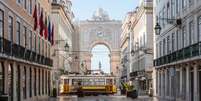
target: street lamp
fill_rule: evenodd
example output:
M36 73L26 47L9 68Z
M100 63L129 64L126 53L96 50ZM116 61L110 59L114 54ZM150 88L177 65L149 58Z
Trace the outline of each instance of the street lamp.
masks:
M69 46L67 42L64 47L64 51L69 52Z
M172 24L176 25L174 26L176 27L180 26L182 23L182 19L180 18L176 19L162 18L158 18L157 16L157 22L154 28L154 29L156 33L154 34L159 35L160 35L161 29L162 29L158 21L159 20L164 20L168 22L166 23ZM173 23L174 22L176 23Z
M131 56L134 56L135 52L132 48L131 52Z
M157 21L155 28L154 27L156 34L156 35L160 35L161 27Z

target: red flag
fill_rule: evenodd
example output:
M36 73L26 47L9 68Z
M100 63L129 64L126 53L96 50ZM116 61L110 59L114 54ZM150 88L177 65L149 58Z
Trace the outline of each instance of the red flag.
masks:
M47 39L48 35L47 22L47 15L45 18L45 26L44 31L45 39Z
M38 26L38 22L37 13L37 6L35 4L34 14L33 12L34 24L34 30L36 30Z
M43 10L41 13L40 20L39 25L40 23L40 35L43 36L44 25L43 18Z
M51 36L52 34L51 40L51 44L54 45L54 23L52 26L52 31L51 34L52 32Z

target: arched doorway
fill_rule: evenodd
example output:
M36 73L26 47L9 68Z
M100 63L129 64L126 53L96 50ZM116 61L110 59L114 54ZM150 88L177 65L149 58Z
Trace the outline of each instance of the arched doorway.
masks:
M111 68L110 55L110 51L108 47L106 45L102 44L98 44L94 46L91 51L92 56L91 59L91 69L94 70L100 70L100 69L105 73L109 73L111 72Z

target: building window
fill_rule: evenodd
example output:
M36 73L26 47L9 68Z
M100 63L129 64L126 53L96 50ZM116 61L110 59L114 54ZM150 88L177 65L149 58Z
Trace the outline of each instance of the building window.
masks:
M44 47L45 49L44 44L44 40L42 38L42 55L44 55Z
M32 50L32 31L30 29L29 34L29 42L30 50Z
M23 37L24 41L24 46L27 47L27 34L26 36L27 32L27 29L25 25L24 27L24 31L23 29L24 33L23 31L24 35L23 34L24 38Z
M195 34L194 36L194 22L192 20L189 24L189 45L190 45L198 40L196 39L198 38L194 38Z
M24 0L23 4L25 9L27 9L27 0Z
M193 0L188 0L189 2L190 7L193 3Z
M38 3L38 14L39 16L41 12L40 3Z
M1 9L0 12L0 37L3 37L4 35L4 31L3 33L4 29L4 13Z
M0 52L4 51L3 50L3 40L2 39L4 35L4 13L0 8Z
M179 30L177 30L176 33L176 48L178 51L179 47Z
M167 54L171 53L170 52L170 36L167 36Z
M4 68L2 63L0 61L0 95L3 94L4 90Z
M171 18L175 17L175 0L171 0L171 5L170 3L171 7Z
M180 13L179 12L180 7L179 5L179 3L180 5L179 0L177 0L175 1L176 5L176 14Z
M40 40L41 42L40 37L39 35L38 38L38 51L40 55L40 48L41 50L40 44Z
M29 0L29 13L32 14L32 0Z
M181 0L182 2L182 8L185 8L187 4L187 0Z
M156 58L158 58L159 54L159 47L157 42L156 44Z
M16 40L18 45L20 45L20 23L21 22L17 21L16 26Z
M35 51L35 36L36 38L35 33L33 33L33 38L32 39L33 45L32 50Z
M175 33L172 33L172 51L176 50L175 49Z
M182 48L183 48L188 44L187 41L188 40L186 34L186 26L183 26L182 31Z
M160 57L162 56L162 41L160 41L159 45L159 49Z
M10 16L9 15L8 22L8 38L12 43L13 41L13 18Z
M36 50L37 44L37 40L36 33L34 33L34 50L36 53L37 48Z
M19 5L21 2L21 0L16 0L16 1Z
M167 6L167 18L170 18L170 10L171 12L170 7L170 3L168 1Z
M166 48L166 41L167 40L163 39L163 55L167 54L166 53L166 50L165 52Z
M23 97L25 100L27 96L26 91L27 88L26 85L27 80L26 82L27 78L26 71L26 67L24 67L23 74L23 79L22 77L23 85L22 83L23 88L22 86L23 90Z
M198 35L197 36L199 41L201 41L201 15L198 19Z
M163 16L162 18L164 18L166 17L165 12L166 10L164 6L162 13L162 17ZM165 20L162 20L162 24L164 28L165 26Z
M49 52L48 57L50 57L50 49L51 45L49 43L48 47L49 45L48 49L49 51L48 54Z

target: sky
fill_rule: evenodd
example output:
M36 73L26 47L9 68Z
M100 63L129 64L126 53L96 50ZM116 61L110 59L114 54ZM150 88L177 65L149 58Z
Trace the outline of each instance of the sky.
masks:
M92 58L91 63L92 61L91 65L93 70L95 69L99 69L99 61L101 64L101 70L102 70L106 73L110 73L110 60L109 56L110 52L108 48L104 45L96 45L92 50Z
M71 0L72 2L72 7L75 17L76 20L83 20L90 19L92 17L94 10L95 12L97 8L102 8L107 11L111 19L119 20L123 20L127 12L134 10L139 3L140 0Z

